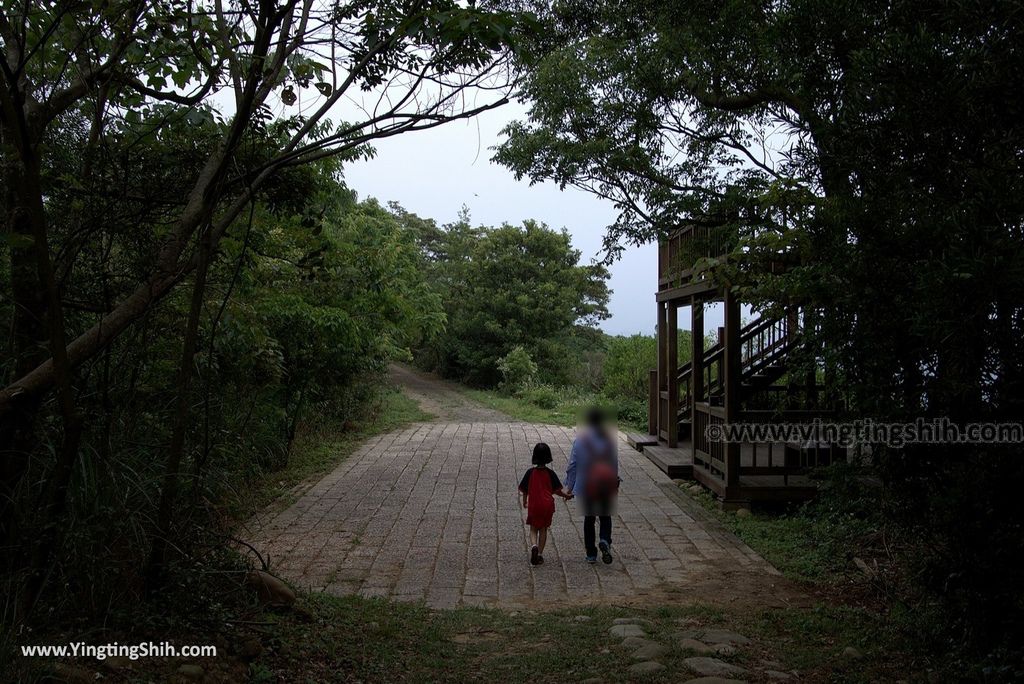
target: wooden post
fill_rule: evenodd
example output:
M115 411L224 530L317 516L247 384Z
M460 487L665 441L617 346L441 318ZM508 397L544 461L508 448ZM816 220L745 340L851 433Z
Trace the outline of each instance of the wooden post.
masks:
M817 348L816 345L813 351L808 355L811 361L811 368L808 370L806 380L806 401L808 410L816 410L818 407L817 394ZM804 312L804 329L806 344L810 344L810 337L813 333L815 323L812 310L808 308Z
M658 392L657 397L657 433L660 439L666 430L666 419L664 413L664 403L661 393L667 389L667 367L668 363L667 344L667 319L666 306L664 302L658 302L658 320L657 325L658 347L658 362L657 373L658 377L657 388Z
M696 433L705 423L698 420L697 411L697 402L703 401L704 391L704 328L703 303L695 297L691 301L691 399L690 408L691 430L691 443L693 447L693 455L696 460L696 450L698 444L704 444L705 435Z
M657 435L658 431L658 420L657 416L658 406L658 373L657 369L651 369L649 372L648 425L648 433L651 435Z
M723 355L723 402L726 424L737 423L739 419L741 380L741 347L740 334L741 328L739 300L727 289L724 298L725 317ZM723 503L728 506L732 501L735 506L739 499L740 443L728 442L725 446L725 478L726 490Z
M666 427L668 431L667 441L669 447L677 447L679 428L678 421L679 391L678 372L678 304L676 300L672 300L667 303L667 370L668 376L667 419L668 423Z
M789 373L786 388L786 409L794 409L803 407L804 403L799 400L799 389L796 374ZM796 306L786 309L787 331L787 344L792 344L796 342L799 331L799 312Z
M695 405L697 401L703 401L704 389L704 328L703 303L696 300L696 298L692 301L691 312L691 357L692 361L691 384L691 391L693 398L691 408ZM696 417L692 416L692 425L696 425Z

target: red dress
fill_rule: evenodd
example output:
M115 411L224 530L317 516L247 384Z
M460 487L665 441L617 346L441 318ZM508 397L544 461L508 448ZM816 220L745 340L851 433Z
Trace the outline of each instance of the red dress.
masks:
M542 529L550 527L555 508L553 492L561 488L562 484L555 473L548 468L534 467L528 470L520 482L519 491L527 493L527 524L532 527Z

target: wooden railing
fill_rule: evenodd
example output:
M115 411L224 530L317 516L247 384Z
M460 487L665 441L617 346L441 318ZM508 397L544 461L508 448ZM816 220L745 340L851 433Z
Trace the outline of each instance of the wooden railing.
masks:
M701 467L715 471L718 476L723 476L726 471L725 459L726 455L726 442L708 439L708 427L712 425L725 425L725 413L723 408L712 406L705 402L697 402L694 406L693 447L693 455L694 467Z
M661 241L659 248L659 290L685 285L694 278L696 262L702 258L712 258L724 256L735 248L737 241L737 233L734 228L727 226L691 226L676 231Z
M781 359L796 342L798 316L788 315L781 318L762 317L742 328L740 337L741 351L741 375L744 380ZM693 397L692 361L679 368L677 375L679 386L679 415L689 414L692 401L706 401L712 404L721 391L723 352L722 342L718 342L704 351L703 384L704 392L702 397Z
M833 397L829 396L825 385L817 384L811 386L793 383L788 385L774 385L751 390L744 398L743 405L744 411L752 417L762 416L778 418L790 414L795 418L800 418L800 412L810 412L816 415L835 411L837 407Z
M794 340L796 332L794 324L798 317L789 315L778 318L763 317L741 330L741 357L744 373L754 373L761 367L768 365L777 357L779 352L786 349Z
M784 485L789 483L788 476L802 474L817 467L831 464L836 456L837 446L819 442L807 443L772 441L744 443L739 472L740 476L782 475ZM816 419L827 420L837 414L834 408L827 408L823 403L820 407L785 410L743 410L739 419L746 424L762 422L808 423Z
M779 486L810 487L805 479L790 479L845 456L833 443L800 443L800 436L768 435L750 437L761 440L730 443L712 438L722 430L708 429L726 425L726 416L734 423L797 423L829 418L838 414L838 408L829 390L812 376L785 376L796 371L787 360L808 339L804 336L817 325L816 319L793 307L778 317L764 316L742 327L738 335L739 376L735 403L725 406L723 375L726 351L721 340L704 350L702 366L695 371L703 374L703 383L695 383L693 363L687 363L677 369L674 379L678 384L676 416L670 416L671 393L663 388L657 392L658 374L651 371L650 407L658 422L649 426L666 440L670 429L678 428L680 439L691 438L694 473L704 473L702 481L722 496L737 496L742 487ZM698 384L704 388L698 397L693 390ZM739 477L750 478L741 483Z

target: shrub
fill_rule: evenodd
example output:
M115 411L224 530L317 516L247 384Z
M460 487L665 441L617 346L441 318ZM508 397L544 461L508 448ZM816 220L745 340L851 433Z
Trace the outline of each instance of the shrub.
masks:
M654 337L642 335L635 335L628 337L613 337L609 339L603 372L604 380L604 393L611 397L627 397L639 400L647 396L647 390L649 369L657 366L657 343Z
M538 367L524 347L516 346L503 357L498 360L497 366L503 378L501 386L505 390L513 392L527 385L535 379Z
M527 401L543 409L549 410L557 407L562 401L563 397L561 392L553 386L540 384L528 386L521 392L520 396Z
M639 401L629 398L624 398L616 397L611 399L611 411L617 418L618 422L634 427L642 427L646 426L648 417L648 407L646 401Z
M610 397L627 398L638 401L646 401L649 382L649 371L657 366L657 339L652 336L637 334L630 336L617 336L608 338L606 356L603 369L603 393ZM678 360L681 365L691 357L690 331L678 331Z

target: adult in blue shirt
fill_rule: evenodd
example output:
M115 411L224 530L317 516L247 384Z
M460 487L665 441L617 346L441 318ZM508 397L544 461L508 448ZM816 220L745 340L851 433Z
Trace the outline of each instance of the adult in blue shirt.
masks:
M612 563L611 546L611 513L619 482L616 439L608 430L603 412L596 407L587 412L584 426L574 441L565 478L565 488L580 500L584 519L584 537L586 560L590 563L596 563L599 550L604 564ZM599 539L595 534L595 524L599 520Z

